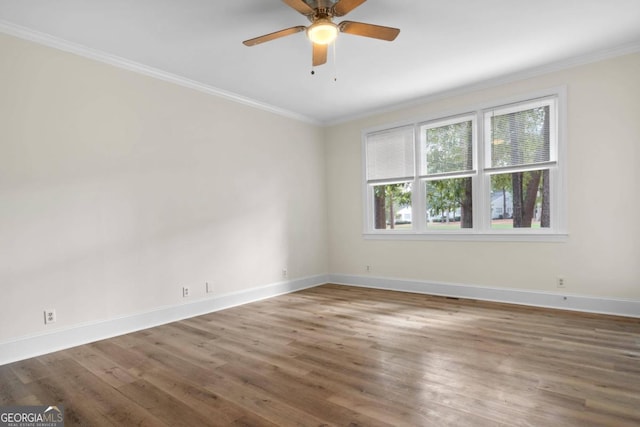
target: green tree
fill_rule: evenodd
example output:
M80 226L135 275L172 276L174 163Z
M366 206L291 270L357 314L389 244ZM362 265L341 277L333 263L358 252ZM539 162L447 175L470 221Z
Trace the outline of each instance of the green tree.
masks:
M503 115L492 118L492 166L512 166L532 164L548 160L550 147L549 132L549 106L545 106ZM513 227L518 228L531 228L538 206L541 210L541 226L548 227L550 222L549 205L549 177L548 170L539 169L531 171L511 173L511 188L513 203ZM493 189L501 189L506 197L507 184L504 177L492 179Z
M431 128L426 131L426 144L424 148L426 159L426 175L433 175L458 172L463 173L473 169L472 160L472 124L470 120L448 125ZM471 228L473 215L472 200L472 178L446 178L438 180L427 181L427 207L431 215L445 215L446 219L459 208L461 212L461 228Z
M472 198L471 191L471 178L454 178L432 181L427 182L427 208L431 216L444 216L446 221L449 222L450 215L456 212L459 207L461 211L461 228L472 228L472 211L471 202Z
M507 203L507 192L511 193L512 184L511 177L506 174L491 175L492 191L499 191L502 193L503 201L502 211L503 218L507 218L508 214Z
M511 132L512 140L512 147L517 146L522 150L532 147L537 151L543 151L534 154L534 159L548 159L549 141L549 107L543 107L521 112L510 116L510 125L513 126L516 120L523 121L520 125L524 128L524 132ZM530 228L533 220L542 178L542 169L528 172L519 172L512 174L513 188L514 218L513 227ZM548 189L546 193L542 188L543 200L545 193L548 207ZM527 138L542 140L533 142L526 140Z
M411 205L411 183L398 183L394 184L381 185L374 187L374 221L376 229L386 229L388 223L390 229L395 229L395 214L399 208Z

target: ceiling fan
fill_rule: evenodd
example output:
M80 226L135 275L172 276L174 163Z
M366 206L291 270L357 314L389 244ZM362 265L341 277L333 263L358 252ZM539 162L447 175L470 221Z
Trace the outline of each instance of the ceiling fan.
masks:
M313 43L313 66L318 66L326 63L328 47L336 38L339 32L389 41L393 41L401 31L395 28L351 21L343 21L338 24L333 23L333 18L345 15L367 0L317 0L313 1L295 0L283 0L283 2L308 18L311 23L309 27L301 26L295 26L247 40L242 43L248 46L252 46L307 30L306 31L308 37Z

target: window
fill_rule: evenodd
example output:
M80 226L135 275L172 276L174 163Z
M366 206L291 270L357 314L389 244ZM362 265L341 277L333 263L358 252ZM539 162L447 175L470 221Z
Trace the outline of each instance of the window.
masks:
M509 237L522 236L561 236L565 231L562 187L562 165L559 158L559 103L562 93L558 91L552 94L523 101L479 108L469 113L439 118L389 129L364 132L365 198L366 234L381 236L411 236L443 238L495 236Z
M553 103L548 100L489 111L484 113L485 120L486 160L486 168L491 178L491 211L502 205L502 211L509 214L491 215L491 227L499 229L528 228L551 228L550 183L550 171L556 164L551 148L556 146L554 129L555 122L552 112Z
M413 127L404 127L375 133L368 135L366 144L367 174L367 182L371 188L373 207L373 228L379 230L400 228L405 229L411 228L412 218L412 193L411 188L415 173L414 148L414 136Z
M472 178L476 172L473 166L473 149L474 117L463 117L444 122L438 121L424 125L420 127L420 136L421 170L419 178L423 187L426 200L426 221L427 229L444 230L473 227L473 200L472 191L473 185Z

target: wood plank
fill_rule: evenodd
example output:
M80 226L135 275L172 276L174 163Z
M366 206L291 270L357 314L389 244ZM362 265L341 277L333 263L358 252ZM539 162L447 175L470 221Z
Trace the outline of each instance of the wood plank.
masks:
M28 397L31 393L27 386L21 381L12 368L22 364L24 362L18 362L20 363L0 366L0 406L10 406L15 405L22 400Z
M170 395L201 415L210 419L212 424L229 425L234 423L246 416L246 411L242 408L236 405L219 395L191 382L180 376L164 370L155 370L146 372L141 376L144 380Z
M279 370L270 370L263 374L249 368L243 363L226 365L218 369L221 372L239 383L248 384L288 404L305 412L309 418L314 417L322 424L323 422L338 425L342 424L351 425L383 426L388 424L384 421L333 403L328 398L333 392L309 381L302 377L297 377L289 375Z
M104 382L87 370L73 359L61 359L51 367L56 372L55 376L46 379L50 384L63 383L68 397L60 402L65 406L65 417L67 409L76 410L87 418L94 422L106 425L111 424L118 426L132 425L149 426L165 425L165 419L157 417L146 410L144 406L127 398L117 389Z
M182 426L187 427L211 425L211 420L206 416L197 411L192 410L191 406L174 397L170 394L152 384L145 380L141 379L136 381L122 386L118 390L121 394L129 399L132 404L138 405L154 415L155 419L160 421L169 426ZM126 420L119 425L139 425L139 423Z
M433 425L577 425L640 426L640 319L599 315L334 285L325 285L177 322L0 367L0 405L64 404L67 425L214 425L237 426L339 425L396 426Z

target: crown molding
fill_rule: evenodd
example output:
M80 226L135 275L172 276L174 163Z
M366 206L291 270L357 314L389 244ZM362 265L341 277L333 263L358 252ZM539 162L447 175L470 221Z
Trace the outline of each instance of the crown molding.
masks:
M120 57L65 40L2 20L0 20L0 32L18 38L70 53L153 78L228 100L285 117L315 125L322 125L319 121L300 114L264 103L190 79Z
M340 119L323 121L312 118L221 89L193 80L113 55L5 21L0 19L0 32L5 34L67 52L130 71L245 105L285 117L322 127L328 127L441 100L447 98L523 80L583 65L630 54L640 52L640 40L602 50L557 61L520 71L420 97L407 101L342 117Z

